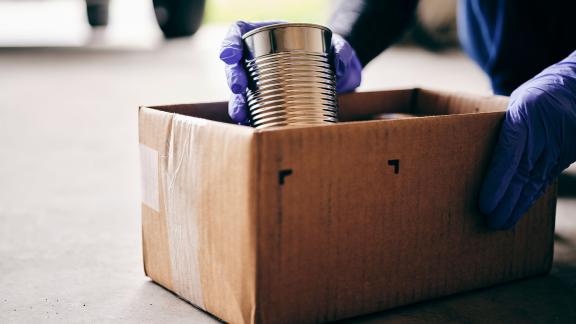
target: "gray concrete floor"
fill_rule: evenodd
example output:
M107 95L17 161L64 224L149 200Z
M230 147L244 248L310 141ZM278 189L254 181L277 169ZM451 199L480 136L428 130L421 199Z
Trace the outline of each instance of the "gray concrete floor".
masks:
M151 282L144 276L142 268L139 203L140 199L138 159L137 110L138 105L202 101L225 100L227 96L222 64L217 60L218 45L225 31L225 26L206 26L192 39L163 43L155 40L142 46L122 47L115 46L75 47L0 48L0 322L122 322L135 323L178 322L209 323L215 320ZM570 195L559 198L554 270L550 275L402 308L389 312L358 318L353 322L506 322L515 321L538 322L575 322L576 295L576 221L575 176L564 177L561 191ZM418 86L489 94L488 83L476 66L457 50L436 54L413 48L392 48L365 70L363 90Z

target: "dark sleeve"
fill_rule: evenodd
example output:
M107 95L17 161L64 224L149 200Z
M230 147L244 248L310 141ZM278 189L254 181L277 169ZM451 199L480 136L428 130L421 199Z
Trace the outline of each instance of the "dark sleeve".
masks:
M404 32L413 20L418 0L342 0L331 18L329 24L333 32L342 35L351 45L355 50L359 58L362 65L364 66L402 36Z

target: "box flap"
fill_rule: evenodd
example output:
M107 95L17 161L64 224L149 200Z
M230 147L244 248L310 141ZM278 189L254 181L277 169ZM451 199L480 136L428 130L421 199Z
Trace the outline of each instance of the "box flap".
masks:
M236 123L229 117L227 109L228 109L228 102L213 102L211 103L180 104L175 105L155 106L149 107L156 110L200 118L232 124Z
M403 89L401 90L380 91L366 92L354 92L339 95L338 99L339 107L339 120L344 122L347 121L370 120L374 119L374 116L386 113L413 113L413 109L414 98L419 89Z
M508 97L500 96L482 96L456 92L439 91L423 89L419 89L413 98L414 102L413 107L413 113L420 115L444 115L474 113L497 112L502 112L506 110L508 102Z

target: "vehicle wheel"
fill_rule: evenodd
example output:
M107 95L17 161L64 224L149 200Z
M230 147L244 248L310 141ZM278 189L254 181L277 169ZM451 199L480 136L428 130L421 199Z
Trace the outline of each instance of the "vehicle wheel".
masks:
M109 0L86 0L87 15L89 24L93 27L105 26L108 24L109 10Z
M205 0L153 0L156 19L163 33L166 38L174 38L178 37L191 36L197 31L201 24L204 12Z

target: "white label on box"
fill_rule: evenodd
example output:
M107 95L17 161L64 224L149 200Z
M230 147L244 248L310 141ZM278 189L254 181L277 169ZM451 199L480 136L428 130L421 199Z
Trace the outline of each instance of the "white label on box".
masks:
M143 144L140 144L141 177L142 202L149 207L157 212L159 211L159 201L158 162L159 152Z

